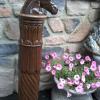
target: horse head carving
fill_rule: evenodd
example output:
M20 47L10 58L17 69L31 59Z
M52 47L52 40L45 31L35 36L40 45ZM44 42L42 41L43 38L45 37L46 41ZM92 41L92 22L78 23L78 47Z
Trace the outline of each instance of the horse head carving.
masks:
M26 0L26 1L21 11L21 13L30 14L40 15L44 13L41 11L41 7L42 8L48 11L52 14L56 14L58 11L58 10L55 4L50 0Z

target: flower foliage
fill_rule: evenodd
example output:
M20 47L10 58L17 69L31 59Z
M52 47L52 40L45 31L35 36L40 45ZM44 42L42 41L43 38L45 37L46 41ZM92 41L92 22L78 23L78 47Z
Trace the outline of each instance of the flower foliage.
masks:
M75 55L74 57L69 55L70 54L65 53L60 57L58 57L56 52L51 52L45 55L46 64L45 62L45 67L44 67L46 71L51 73L54 77L56 77L58 81L57 84L58 89L64 89L66 87L77 92L81 94L82 93L85 91L87 91L99 88L100 86L100 65L97 65L96 61L92 60L90 56L82 56L80 53Z

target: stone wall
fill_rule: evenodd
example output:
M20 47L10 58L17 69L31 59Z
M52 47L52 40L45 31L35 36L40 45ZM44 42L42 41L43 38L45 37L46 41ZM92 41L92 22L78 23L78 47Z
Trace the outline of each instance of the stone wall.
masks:
M100 2L98 1L77 0L53 0L57 5L59 9L59 11L57 15L51 15L51 14L47 12L47 16L48 16L47 20L46 20L44 25L43 40L43 50L42 57L44 57L45 53L48 51L55 51L60 55L65 51L69 51L70 54L73 54L80 51L82 52L85 50L84 49L83 45L84 41L89 34L90 28L91 30L92 23L96 21L100 16L98 15L100 11ZM18 45L19 35L20 37L19 25L18 16L21 8L24 2L24 0L0 0L0 97L5 96L12 94L13 91L17 90L18 76L18 49L19 51ZM45 88L50 88L52 83L50 76L42 69L41 68L40 85L40 90L47 89Z

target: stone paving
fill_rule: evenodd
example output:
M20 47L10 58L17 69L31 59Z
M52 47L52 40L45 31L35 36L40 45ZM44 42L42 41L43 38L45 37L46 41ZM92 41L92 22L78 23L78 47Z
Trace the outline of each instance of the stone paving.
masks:
M47 90L39 92L39 99L37 100L52 100L51 97L51 90ZM0 100L18 100L18 95L15 93L7 97L0 98ZM87 98L83 98L85 99L81 99L84 100L91 100ZM100 99L93 98L93 100L98 100ZM59 97L62 98L59 100L63 100L63 99L64 97L63 98ZM58 100L60 99L56 99L54 100ZM68 100L66 99L64 99L64 100ZM76 100L78 100L77 98ZM81 100L80 98L79 100ZM56 96L55 95L55 97L56 97ZM90 97L91 99L91 96ZM53 96L53 98L54 98L54 97ZM65 97L65 98L66 98L67 97Z

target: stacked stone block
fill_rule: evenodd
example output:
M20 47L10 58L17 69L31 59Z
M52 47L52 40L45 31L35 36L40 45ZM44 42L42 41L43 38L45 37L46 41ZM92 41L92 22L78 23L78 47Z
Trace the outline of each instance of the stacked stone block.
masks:
M63 54L65 51L69 51L70 54L75 54L75 53L80 51L83 52L84 50L83 44L85 39L86 39L89 34L90 29L93 22L97 20L99 17L98 15L100 11L100 3L99 1L95 1L77 0L53 0L57 5L59 9L58 14L56 15L51 15L48 11L47 14L48 18L46 20L44 25L43 40L43 48L42 57L44 61L44 56L46 52L52 51L56 51L59 55L59 56ZM0 0L0 71L2 71L2 73L0 73L0 81L4 82L5 84L1 83L0 82L0 90L5 90L5 92L0 92L0 96L5 96L10 95L14 90L18 91L18 41L20 36L19 25L18 17L22 6L25 0ZM40 90L51 88L53 82L50 75L48 75L42 67L41 71L40 80ZM9 92L5 93L6 92L6 88ZM1 89L2 88L3 86L3 89Z
M15 66L15 56L18 52L18 47L17 49L18 45L15 44L17 43L7 43L1 42L0 45L0 97L5 96L7 96L13 93L14 87L14 80Z
M13 10L12 5L10 0L9 1L7 0L0 0L0 97L8 96L9 95L13 93L15 87L14 86L15 75L16 63L15 64L16 60L16 56L18 55L18 46L19 32L20 34L19 30L18 19L16 19L13 13Z

